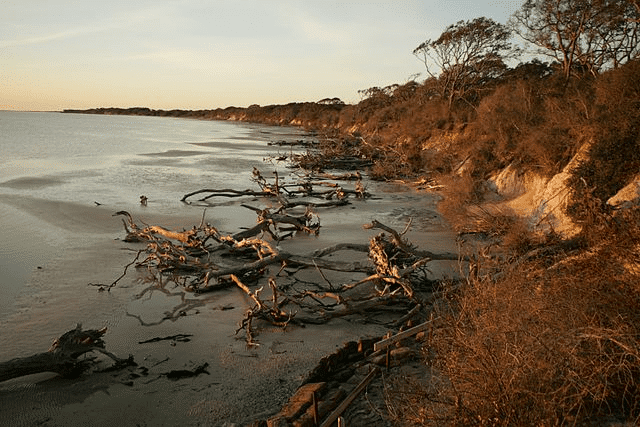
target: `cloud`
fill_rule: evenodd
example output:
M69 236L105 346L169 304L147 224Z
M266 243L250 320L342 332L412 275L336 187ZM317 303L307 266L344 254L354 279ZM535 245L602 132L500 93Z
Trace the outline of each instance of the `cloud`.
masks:
M51 31L48 33L29 37L17 38L6 40L0 40L0 48L5 48L41 44L64 40L77 38L88 35L109 32L113 32L125 28L139 25L146 21L157 19L159 10L156 8L148 8L131 11L124 11L108 19L90 24L77 25L58 31ZM38 21L37 20L30 23L28 28L34 28L45 27L51 22L42 20Z
M287 3L285 7L281 7L283 23L293 29L296 34L303 34L308 41L338 45L343 45L352 39L352 34L339 24L332 22L331 15L323 14L311 14L308 9L304 9L298 3Z
M88 34L101 32L111 29L108 27L101 28L93 26L84 26L44 35L12 40L0 40L0 48L39 44L58 40L62 40L77 37Z
M244 42L231 43L211 41L202 46L185 48L180 46L144 46L141 51L128 54L98 58L99 61L118 64L119 63L147 64L157 68L159 73L162 69L171 74L171 70L198 74L188 74L193 78L204 75L226 75L231 78L256 72L259 64L259 72L263 73L272 72L279 68L277 61L269 57L267 49L259 44Z

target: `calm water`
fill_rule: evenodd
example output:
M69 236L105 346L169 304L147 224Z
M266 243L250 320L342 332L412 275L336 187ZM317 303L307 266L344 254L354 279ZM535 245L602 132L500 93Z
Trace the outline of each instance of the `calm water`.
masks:
M102 317L109 317L111 308L99 301L92 306L85 301L96 293L94 288L87 294L86 283L93 280L108 280L114 278L100 270L100 259L91 259L91 245L108 243L123 235L119 220L110 217L114 211L127 210L135 214L151 214L177 218L201 215L202 209L183 204L179 200L186 193L203 188L256 188L250 179L254 165L264 171L284 170L286 165L275 165L263 160L278 151L266 142L303 139L302 131L295 129L236 123L167 118L46 113L0 112L0 359L31 352L26 336L36 341L67 330L70 322L90 318L91 310L103 310ZM63 275L72 267L59 264L57 260L78 259L75 269L87 273L83 283L72 283ZM142 208L138 198L144 194L149 198L149 205ZM86 224L77 225L79 211L86 217ZM114 262L121 269L129 255ZM255 220L255 215L249 211L248 216ZM114 234L114 221L119 230Z
M144 194L154 201L156 208L171 211L184 193L205 186L249 187L251 168L255 166L264 167L263 158L275 149L265 147L267 142L300 137L301 133L295 129L226 122L150 117L114 116L48 113L0 112L0 194L15 194L48 199L85 203L97 202L110 205L126 204Z

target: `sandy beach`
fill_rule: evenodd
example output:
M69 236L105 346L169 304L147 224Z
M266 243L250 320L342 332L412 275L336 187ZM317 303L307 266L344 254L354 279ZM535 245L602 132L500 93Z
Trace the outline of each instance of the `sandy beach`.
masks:
M87 328L109 328L105 338L108 350L121 357L132 355L138 366L110 373L88 372L77 379L63 379L50 374L39 374L0 383L0 409L4 425L96 425L223 425L227 423L245 424L276 413L321 358L341 347L344 342L382 335L388 331L383 325L366 324L354 316L333 320L327 325L300 327L292 325L283 330L264 324L257 329L257 346L247 348L243 333L235 334L238 324L249 304L245 294L234 288L197 296L172 288L165 292L146 290L144 271L133 270L109 292L99 292L90 283L109 283L119 276L141 246L122 242L125 234L120 220L109 206L84 205L3 194L0 198L0 213L16 216L16 228L24 227L25 235L22 251L38 255L21 268L30 269L26 286L9 291L15 301L1 326L5 332L0 339L0 361L46 351L53 339L80 323ZM306 252L341 242L365 243L377 231L363 230L362 225L374 219L401 230L411 216L413 225L406 237L422 249L437 252L456 252L455 237L436 211L436 197L400 184L368 183L368 190L375 196L368 200L353 200L351 205L318 210L322 226L319 236L294 238L280 243L289 252ZM188 228L200 222L204 208L189 206L177 210L175 215L154 214L153 200L146 207L132 202L128 210L142 221L172 229ZM230 233L255 223L255 213L239 206L240 201L222 202L206 209L205 219L220 230ZM163 375L172 370L191 369L208 363L207 373L174 382ZM430 264L433 277L453 276L457 270L455 263L442 261ZM175 336L181 334L190 335L184 340L177 339L139 344L155 337ZM172 320L163 319L167 311L184 310L184 315ZM96 369L108 367L111 361L100 355ZM349 275L342 273L331 279L349 281ZM261 200L250 200L252 204L260 204Z

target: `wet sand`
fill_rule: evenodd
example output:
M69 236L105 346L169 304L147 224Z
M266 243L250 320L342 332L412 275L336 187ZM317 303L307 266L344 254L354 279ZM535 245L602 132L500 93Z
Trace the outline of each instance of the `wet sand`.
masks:
M109 283L120 275L124 266L133 259L136 246L122 242L124 232L120 220L109 206L83 205L24 197L0 195L0 215L16 216L15 225L24 229L22 252L40 254L20 268L30 270L26 284L16 282L4 283L3 295L8 295L14 303L1 305L0 361L46 351L53 339L80 323L87 328L109 327L105 339L108 350L122 357L132 354L139 366L113 373L89 372L77 379L67 380L46 373L0 383L0 410L4 425L184 425L222 425L229 422L243 424L276 413L320 358L334 351L345 342L387 333L383 326L362 323L358 318L336 319L323 326L288 327L285 331L265 325L258 329L257 347L247 348L242 332L235 336L237 326L250 302L235 288L195 297L170 288L171 295L156 291L139 296L146 287L143 272L133 270L110 292L100 292L88 283ZM302 237L282 242L280 247L290 252L304 252L342 242L366 243L376 230L362 230L362 225L374 219L402 231L409 217L413 217L413 227L406 237L423 249L435 252L456 252L454 237L436 211L434 196L418 192L403 185L370 183L368 190L376 197L365 201L354 200L349 206L318 210L322 227L318 237ZM243 202L261 206L265 201L245 199L228 201L207 208L206 220L224 232L231 233L255 223L255 213L238 205ZM186 206L171 215L154 214L153 203L145 208L133 202L126 210L147 223L178 229L200 223L204 208ZM208 362L208 374L176 381L169 380L161 374L178 369L191 369ZM456 275L457 266L449 261L430 264L434 277ZM145 339L191 333L189 342L167 340L139 345ZM163 321L164 313L182 305L186 313L175 321ZM111 364L100 355L102 369ZM349 281L348 275L333 278Z

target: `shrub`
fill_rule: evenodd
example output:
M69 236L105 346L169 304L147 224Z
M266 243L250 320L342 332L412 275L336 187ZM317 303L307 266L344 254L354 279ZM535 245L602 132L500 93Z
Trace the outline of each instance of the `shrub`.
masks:
M640 311L639 274L621 270L624 260L609 253L610 245L594 252L580 251L565 253L565 246L547 247L545 256L512 263L508 266L488 263L478 276L472 276L456 298L440 299L435 309L437 322L425 353L434 373L432 384L414 391L422 401L411 403L421 408L420 417L413 416L412 422L423 425L578 425L613 418L638 422L640 414Z
M438 209L456 231L460 233L465 231L468 226L468 213L467 208L469 205L478 203L482 198L483 191L480 182L469 175L465 174L460 176L454 175L442 176L438 178L438 182L443 186L441 192L443 197L438 204Z
M636 423L640 421L640 233L640 208L608 212L592 209L590 221L597 226L578 239L563 242L557 235L542 236L530 234L522 220L509 219L506 212L483 209L475 213L502 242L500 257L474 256L468 280L444 286L442 297L435 301L433 334L423 350L430 375L421 381L390 382L387 387L387 399L394 421L400 425L482 425L500 426L523 425L597 425L614 420ZM449 217L458 215L458 230L468 225L470 217L466 207L476 198L473 179L460 177L451 184L453 198L440 203Z
M588 80L571 82L568 86L559 87L555 76L543 78L527 78L509 81L500 86L489 96L483 99L478 108L478 118L471 124L467 137L470 152L477 151L473 159L480 162L477 167L488 172L511 164L549 176L559 172L569 161L584 139L584 135L590 112L589 102L590 84Z
M593 208L594 204L589 197L593 197L598 201L595 205L599 205L602 210L606 201L629 182L640 170L640 61L634 61L601 76L596 85L596 109L593 128L593 143L586 159L575 170L569 184L573 191L572 202L569 207L569 214L577 221L587 221L588 209Z

